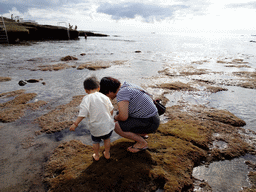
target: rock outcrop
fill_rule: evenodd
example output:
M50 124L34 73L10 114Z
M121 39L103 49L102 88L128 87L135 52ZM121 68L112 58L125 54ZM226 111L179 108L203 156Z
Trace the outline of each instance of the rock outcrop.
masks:
M9 19L4 17L4 20L8 36L9 42L10 43L18 43L22 41L33 40L61 40L78 39L79 32L78 31L73 29L69 29L65 27L48 25L42 25L35 23L28 23L16 22L15 20Z
M46 164L45 169L44 180L47 184L49 188L48 192L55 191L89 191L137 191L142 192L155 191L159 188L169 192L192 190L194 181L192 173L194 167L201 164L226 159L232 159L248 153L255 154L253 145L248 144L244 136L239 133L245 130L236 126L245 126L245 122L226 111L209 108L202 106L174 106L168 108L165 115L170 119L167 123L161 124L156 133L149 135L148 142L149 150L134 154L129 152L126 149L133 144L130 140L124 139L119 139L112 143L111 150L111 157L109 161L102 156L98 162L94 162L92 157L93 151L92 146L84 145L82 142L74 140L60 144L53 153ZM214 144L220 141L226 143L225 148L219 148ZM183 107L187 108L185 112ZM102 153L105 150L101 148Z

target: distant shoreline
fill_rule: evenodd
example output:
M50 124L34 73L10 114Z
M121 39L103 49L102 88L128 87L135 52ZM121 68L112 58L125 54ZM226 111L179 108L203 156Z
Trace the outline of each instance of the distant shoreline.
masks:
M75 40L79 39L79 36L93 36L104 37L108 36L108 35L86 31L78 31L76 26L73 30L73 26L66 27L60 26L46 25L42 25L35 22L25 22L15 21L15 20L3 17L4 22L3 29L4 30L6 29L7 37L7 41L1 43L5 43L7 42L12 44L15 43L19 43L23 41L36 40L41 40L39 41L46 40ZM4 28L5 25L5 29Z

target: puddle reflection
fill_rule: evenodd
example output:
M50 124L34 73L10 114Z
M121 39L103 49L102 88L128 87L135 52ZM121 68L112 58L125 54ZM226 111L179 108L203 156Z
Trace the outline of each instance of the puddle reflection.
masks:
M212 187L212 191L215 192L219 191L232 192L239 192L244 187L248 187L251 185L248 181L248 177L247 175L249 171L249 167L244 162L249 160L255 163L256 161L256 156L250 155L249 154L242 157L231 160L228 160L217 162L212 163L208 166L202 165L204 166L195 167L192 174L195 178L200 180L204 180Z

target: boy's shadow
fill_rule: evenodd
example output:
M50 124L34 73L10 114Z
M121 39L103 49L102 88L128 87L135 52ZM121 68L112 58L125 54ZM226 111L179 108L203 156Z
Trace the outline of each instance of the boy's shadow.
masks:
M127 142L119 142L111 147L111 159L105 159L103 153L98 162L94 160L92 164L87 167L77 178L66 181L68 182L63 183L61 187L63 191L86 191L90 192L99 191L152 191L152 189L156 189L163 186L160 186L159 181L153 180L150 176L150 171L156 163L152 158L148 151L142 151L138 153L132 153L127 151L127 148L135 143Z

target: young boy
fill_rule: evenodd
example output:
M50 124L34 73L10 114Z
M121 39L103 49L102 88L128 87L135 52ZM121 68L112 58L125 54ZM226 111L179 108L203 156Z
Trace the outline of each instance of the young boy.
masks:
M105 158L108 159L110 158L110 137L114 129L115 125L114 121L112 118L113 110L113 106L109 98L105 95L99 92L100 88L100 85L98 81L95 77L90 77L84 80L84 88L87 94L83 99L80 105L80 110L77 118L70 128L70 131L74 131L80 122L85 118L87 118L89 130L90 130L93 143L94 154L93 155L94 160L99 161L99 154L100 144L101 140L104 140L104 144L105 150L103 153Z

